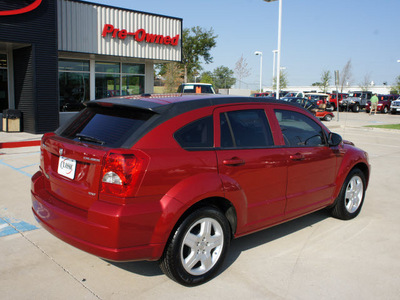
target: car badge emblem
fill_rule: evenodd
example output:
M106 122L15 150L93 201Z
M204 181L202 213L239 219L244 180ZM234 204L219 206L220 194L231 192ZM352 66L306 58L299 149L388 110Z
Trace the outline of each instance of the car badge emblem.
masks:
M61 148L60 147L59 152L60 156L62 156L64 152L65 151Z

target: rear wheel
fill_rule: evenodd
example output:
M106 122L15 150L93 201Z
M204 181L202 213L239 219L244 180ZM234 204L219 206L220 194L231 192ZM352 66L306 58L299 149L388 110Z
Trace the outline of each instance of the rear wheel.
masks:
M331 121L332 120L332 116L329 114L327 114L324 118L325 121Z
M358 215L361 210L363 203L365 195L366 186L366 182L364 174L358 169L353 169L348 175L343 185L340 193L332 209L332 215L337 218L347 220L354 218Z
M355 104L352 109L353 112L359 112L360 111L360 107L359 104Z
M382 111L384 114L387 114L389 110L387 106L385 106Z
M160 261L160 267L165 274L177 282L186 286L193 286L201 284L211 279L222 265L224 259L230 244L231 234L229 222L223 214L217 209L210 207L204 207L195 211L186 218L179 226L174 233L172 238L166 248L163 256Z

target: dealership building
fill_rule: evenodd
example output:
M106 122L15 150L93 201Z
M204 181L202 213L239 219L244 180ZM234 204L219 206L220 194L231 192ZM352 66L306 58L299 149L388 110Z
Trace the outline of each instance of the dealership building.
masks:
M153 92L154 80L154 64L164 62L181 62L182 19L178 18L114 7L84 1L68 0L16 0L0 2L0 113L3 121L7 113L15 110L22 113L21 131L32 133L42 133L55 130L63 121L81 109L86 101L102 98L123 95L132 95Z

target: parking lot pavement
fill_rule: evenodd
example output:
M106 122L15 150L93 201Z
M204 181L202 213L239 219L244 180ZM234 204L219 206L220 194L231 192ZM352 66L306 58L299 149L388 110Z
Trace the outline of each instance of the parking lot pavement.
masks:
M339 122L333 121L324 124L369 153L372 171L363 209L355 220L343 221L331 218L324 210L292 221L233 241L223 270L215 279L199 287L187 288L174 283L161 273L156 262L110 263L74 248L57 239L40 227L32 216L30 205L30 177L38 169L39 157L39 147L30 147L10 149L0 149L0 186L2 193L0 204L0 231L8 226L8 233L0 236L0 294L2 299L185 299L240 299L244 298L259 299L397 299L400 292L400 236L397 231L400 226L400 205L397 188L400 172L400 132L396 131L365 128L361 125L400 123L400 116L381 115L369 116L364 113L342 113Z

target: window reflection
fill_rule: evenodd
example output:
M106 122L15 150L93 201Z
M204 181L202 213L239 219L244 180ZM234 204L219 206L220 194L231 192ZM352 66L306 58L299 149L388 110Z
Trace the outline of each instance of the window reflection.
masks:
M59 80L60 102L60 111L79 111L84 108L84 103L90 99L89 67L89 61L73 60L59 59Z

